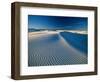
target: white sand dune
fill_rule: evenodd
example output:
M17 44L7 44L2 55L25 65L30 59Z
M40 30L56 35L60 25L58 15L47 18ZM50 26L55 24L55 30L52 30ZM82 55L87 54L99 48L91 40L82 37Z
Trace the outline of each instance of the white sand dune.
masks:
M28 50L28 65L31 66L40 66L55 65L65 65L80 64L86 64L87 62L87 58L84 54L84 53L81 52L72 47L69 43L68 45L68 42L64 40L64 39L59 33L59 32L50 31L48 32L49 31L45 32L47 31L43 32L42 31L38 33L29 33Z

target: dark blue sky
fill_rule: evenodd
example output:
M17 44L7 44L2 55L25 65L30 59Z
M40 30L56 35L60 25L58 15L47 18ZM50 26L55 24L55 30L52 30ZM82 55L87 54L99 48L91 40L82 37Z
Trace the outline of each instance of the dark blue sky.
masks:
M54 16L49 16L35 15L28 15L28 28L39 29L61 29L76 30L87 30L88 22L88 18L84 17L68 17Z

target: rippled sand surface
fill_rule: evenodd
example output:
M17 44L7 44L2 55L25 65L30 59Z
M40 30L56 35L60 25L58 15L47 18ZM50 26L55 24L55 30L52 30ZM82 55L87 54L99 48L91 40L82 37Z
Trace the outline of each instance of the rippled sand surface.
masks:
M87 62L87 57L86 53L84 53L80 50L76 49L78 48L72 47L74 46L68 43L70 42L67 42L71 40L67 40L66 40L64 36L63 36L58 32L50 31L48 32L41 32L35 33L33 32L29 33L28 40L28 65L31 66L41 66L56 65L66 65L81 64L86 64ZM74 38L70 36L69 39L70 39Z

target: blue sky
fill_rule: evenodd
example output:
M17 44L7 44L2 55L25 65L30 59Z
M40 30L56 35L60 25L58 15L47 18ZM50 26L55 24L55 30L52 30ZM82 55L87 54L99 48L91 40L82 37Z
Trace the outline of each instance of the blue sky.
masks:
M35 15L28 15L28 28L39 29L60 29L75 30L87 30L88 22L88 18L84 17L68 17L54 16L49 16Z

